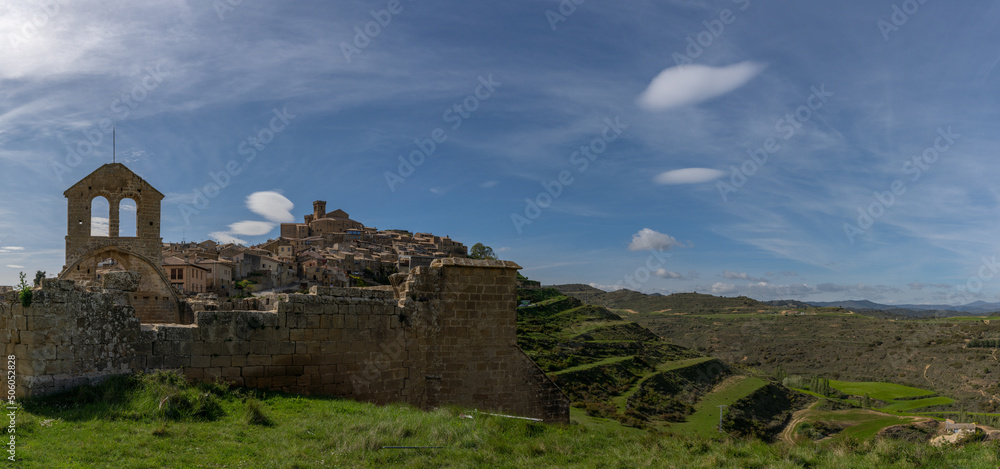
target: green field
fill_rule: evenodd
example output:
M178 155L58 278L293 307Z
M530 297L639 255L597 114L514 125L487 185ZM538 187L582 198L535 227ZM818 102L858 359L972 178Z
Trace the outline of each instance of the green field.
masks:
M703 397L695 407L695 413L689 416L686 422L670 425L671 433L695 434L702 436L720 436L717 430L719 419L719 410L718 405L729 405L766 385L767 381L759 378L742 376L737 376L730 382L723 385L721 389L712 392Z
M884 410L900 412L905 412L926 407L946 405L952 404L956 401L947 397L940 396L928 398L909 400L899 400L883 408Z
M725 468L994 467L998 464L995 445L970 445L960 448L935 448L927 445L890 441L848 441L822 445L787 446L742 439L714 440L694 435L663 436L621 426L615 420L590 417L575 409L570 412L575 425L551 425L486 415L467 409L447 407L428 412L401 405L382 406L335 399L302 397L277 393L258 393L255 398L245 392L215 387L192 389L173 379L175 386L144 380L131 387L119 382L95 388L81 388L61 397L23 402L18 414L17 461L7 467L38 468L145 468L182 467L315 468L338 467L453 467L457 468L584 467L635 468L646 467ZM220 411L201 416L189 413L170 416L157 406L164 394L197 396L207 392ZM716 396L746 392L754 384L752 377ZM709 415L705 426L711 429L718 414ZM253 414L266 416L263 420L250 418Z
M862 396L866 394L872 398L887 401L893 401L897 399L901 399L935 395L934 391L926 390L907 386L890 383L876 382L855 382L830 380L830 387L849 395Z
M881 430L889 426L910 423L911 419L860 409L852 409L848 410L826 411L809 410L805 421L835 423L843 425L847 427L823 441L827 443L834 443L851 439L866 440L872 438Z

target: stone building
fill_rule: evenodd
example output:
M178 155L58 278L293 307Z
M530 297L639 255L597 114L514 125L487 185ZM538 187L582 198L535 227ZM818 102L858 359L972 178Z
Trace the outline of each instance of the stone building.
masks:
M404 402L424 408L455 405L564 423L569 423L569 399L516 344L516 273L520 266L508 261L444 258L390 277L391 286L368 288L312 287L309 294L272 294L241 300L178 300L164 271L159 234L159 204L164 196L120 163L102 166L66 191L69 200L66 266L58 279L42 281L30 306L21 306L14 291L3 293L0 311L0 334L7 354L17 356L16 395L20 397L44 395L117 375L157 369L178 369L191 381L222 380L247 387L342 397L379 403ZM109 199L111 227L107 237L90 235L91 201L100 196ZM118 237L118 203L127 197L137 202L137 237ZM125 270L105 272L99 284L96 280L97 267L109 258ZM258 259L260 269L272 267L264 257Z
M304 217L304 223L281 223L280 228L280 236L287 238L305 238L326 235L331 238L338 234L345 236L349 233L359 234L364 227L362 223L352 220L347 213L339 209L332 212L326 213L326 202L318 200L313 202L314 212Z
M66 249L66 262L58 278L87 283L97 282L99 264L106 264L109 259L124 270L141 273L141 283L132 295L132 304L139 318L146 322L174 323L180 320L180 302L162 268L162 240L160 236L160 203L165 196L121 163L110 163L102 166L66 190L63 195L68 199ZM92 235L92 219L102 214L92 213L94 200L101 197L105 198L109 207L107 236ZM120 218L124 214L120 209L124 200L134 201L136 209L135 215L136 237L119 237ZM127 212L123 212L127 216L134 216Z

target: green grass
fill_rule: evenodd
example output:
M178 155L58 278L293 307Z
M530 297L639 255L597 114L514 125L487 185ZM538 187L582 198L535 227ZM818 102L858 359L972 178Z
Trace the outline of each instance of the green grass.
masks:
M850 424L850 426L832 436L827 442L841 442L849 439L860 440L867 440L872 438L882 429L889 426L912 422L908 419L859 409L827 411L812 411L808 420Z
M885 410L900 412L905 412L926 407L946 405L952 404L956 401L947 397L940 396L928 398L909 400L898 400L882 409Z
M670 371L688 367L691 366L715 359L716 358L708 356L706 357L699 357L667 362L666 362L657 366L657 371L662 372Z
M852 382L831 380L829 386L846 394L861 396L867 394L872 398L887 401L924 396L929 396L935 394L935 391L926 390L892 383L872 382Z
M615 364L628 360L634 359L634 356L622 356L620 357L612 357L590 363L567 368L556 372L550 373L550 375L554 376L572 372L582 371L599 366Z
M612 399L612 402L620 412L624 412L628 399L636 393L644 382L658 373L680 369L699 364L714 359L713 357L699 357L693 358L666 362L656 366L655 370L648 373L643 376L627 391L621 395Z
M309 468L334 467L465 467L505 468L522 467L575 467L794 468L798 467L837 468L997 467L997 446L990 444L951 449L888 441L846 441L842 444L789 446L739 440L714 441L696 436L667 436L622 427L614 421L587 417L574 409L575 425L551 425L485 415L466 409L447 407L427 412L402 405L381 406L335 399L301 397L277 393L258 393L259 410L271 420L271 425L250 424L247 417L248 392L220 389L177 386L158 388L167 392L212 393L224 412L212 420L194 415L165 416L147 405L151 386L94 388L55 399L26 401L18 413L17 462L8 467L39 468L137 468L194 467ZM386 446L441 446L434 449L382 449Z
M680 433L714 437L720 436L717 430L719 418L719 410L718 405L730 405L736 401L752 393L768 383L763 379L752 377L739 376L735 378L736 382L727 384L724 388L718 391L714 391L704 396L695 406L695 412L689 416L686 422L675 424L670 427L670 431L675 434Z

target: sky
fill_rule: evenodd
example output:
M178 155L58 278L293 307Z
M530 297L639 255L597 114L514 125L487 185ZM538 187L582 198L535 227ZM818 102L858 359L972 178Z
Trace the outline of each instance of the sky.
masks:
M470 246L480 241L523 267L522 274L547 284L572 283L664 293L689 291L764 299L867 299L884 303L962 303L1000 300L1000 200L997 193L1000 97L1000 5L993 2L892 1L816 2L741 0L424 2L407 0L267 2L260 0L12 1L0 6L0 284L17 284L19 271L57 273L63 265L66 228L66 188L112 159L111 127L115 127L115 157L161 191L163 241L217 239L255 244L278 236L278 225L311 213L314 199L371 227L448 235Z

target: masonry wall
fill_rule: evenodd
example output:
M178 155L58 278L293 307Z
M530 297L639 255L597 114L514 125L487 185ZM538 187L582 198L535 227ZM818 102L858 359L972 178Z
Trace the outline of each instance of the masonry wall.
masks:
M510 262L443 259L405 275L394 275L392 289L313 288L313 294L278 295L236 306L259 306L267 311L218 311L218 305L196 305L193 324L139 324L124 292L112 290L96 293L73 291L71 282L46 282L31 308L16 306L0 315L9 354L17 355L19 363L19 395L43 394L115 374L152 369L180 369L191 380L221 379L245 386L306 394L329 395L381 403L405 402L425 408L453 404L559 422L569 422L569 400L516 345L515 273L518 266Z
M140 323L129 303L129 294L120 290L103 293L75 291L73 282L47 280L45 288L34 292L33 305L24 309L17 299L17 292L8 292L0 311L0 339L5 343L5 355L14 355L17 381L16 396L42 395L101 380L109 376L143 369L144 354L150 349L141 339Z

